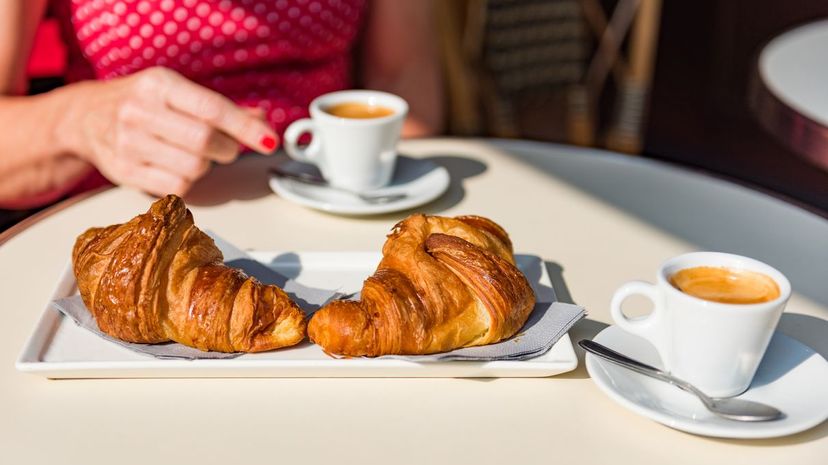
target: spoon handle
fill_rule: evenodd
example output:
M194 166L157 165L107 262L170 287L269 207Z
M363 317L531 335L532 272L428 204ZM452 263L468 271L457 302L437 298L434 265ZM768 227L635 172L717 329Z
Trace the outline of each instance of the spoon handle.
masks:
M287 170L279 166L274 166L269 168L269 172L273 175L278 177L291 179L298 182L311 185L323 187L333 190L347 193L357 197L365 202L379 204L393 202L407 198L408 194L403 192L391 193L364 193L334 186L330 184L322 178L314 174L305 172Z
M603 345L591 340L584 339L578 343L584 350L611 362L624 367L641 374L672 384L682 389L686 390L695 391L694 389L689 389L687 383L672 376L656 368L633 359L617 352Z
M269 172L274 175L277 176L293 179L298 181L321 186L329 186L328 182L323 178L315 174L299 171L293 171L285 169L280 166L273 166L269 168Z

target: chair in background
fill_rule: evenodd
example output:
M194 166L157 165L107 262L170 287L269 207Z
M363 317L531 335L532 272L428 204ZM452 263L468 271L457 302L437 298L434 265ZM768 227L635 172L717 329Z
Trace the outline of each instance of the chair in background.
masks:
M655 56L661 0L619 0L610 10L597 0L466 0L438 3L442 45L448 82L450 129L454 134L528 138L571 142L579 145L602 146L635 154L641 150L642 129Z

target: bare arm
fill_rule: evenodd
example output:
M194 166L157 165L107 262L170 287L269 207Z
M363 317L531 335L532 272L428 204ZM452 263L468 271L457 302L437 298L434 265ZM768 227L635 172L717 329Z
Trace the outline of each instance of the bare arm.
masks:
M28 56L31 50L35 30L44 11L46 0L0 0L0 91L4 94L19 95L25 92L25 84L24 67Z
M30 52L36 28L45 8L46 0L0 0L0 137L0 202L28 196L61 187L78 179L91 169L90 165L68 154L59 138L56 130L59 125L59 114L66 109L67 99L62 95L55 93L34 97L18 97L26 92L25 64Z
M403 137L429 136L440 133L443 129L444 119L442 75L435 36L436 32L431 0L375 0L371 2L364 39L362 75L365 87L394 93L406 99L410 106L409 116L403 128Z
M73 183L90 172L93 166L69 152L57 129L60 125L59 115L68 105L67 99L57 93L34 97L0 97L0 169L0 203L33 196L54 189L60 189Z

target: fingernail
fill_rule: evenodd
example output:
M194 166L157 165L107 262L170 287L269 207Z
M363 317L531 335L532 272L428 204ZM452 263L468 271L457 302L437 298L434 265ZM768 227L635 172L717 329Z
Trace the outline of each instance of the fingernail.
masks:
M269 135L264 135L266 136L263 136L260 142L262 146L264 146L267 150L272 151L276 146L276 139L273 137Z

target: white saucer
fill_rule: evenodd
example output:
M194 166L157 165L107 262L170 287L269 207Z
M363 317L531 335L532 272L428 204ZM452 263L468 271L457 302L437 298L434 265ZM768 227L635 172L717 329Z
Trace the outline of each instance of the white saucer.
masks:
M372 191L371 194L406 194L405 198L384 203L372 203L364 201L354 194L324 186L315 185L281 177L271 176L269 183L271 189L283 198L308 207L332 213L348 215L373 215L410 209L427 203L437 198L446 191L450 183L450 176L446 168L431 161L412 158L400 155L397 160L394 177L388 186Z
M668 384L633 372L587 353L586 370L601 390L618 403L632 411L676 429L700 435L727 438L765 438L789 435L809 429L828 419L828 362L818 353L794 339L776 332L750 388L739 397L772 405L785 413L784 419L766 422L740 422L723 419L707 411L696 397ZM614 326L610 326L596 336L595 341L650 365L661 367L659 356L651 344Z

